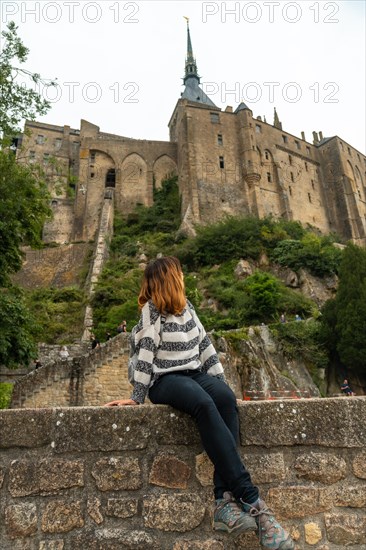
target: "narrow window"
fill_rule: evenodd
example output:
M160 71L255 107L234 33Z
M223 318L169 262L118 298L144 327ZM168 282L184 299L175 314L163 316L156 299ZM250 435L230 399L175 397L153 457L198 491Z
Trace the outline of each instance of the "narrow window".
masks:
M314 180L311 180L312 189L314 190L315 189L315 185Z
M361 161L360 156L357 152L357 157L360 162L360 159Z
M290 172L290 177L292 182L294 182L294 176L293 172Z
M220 134L218 134L217 137L217 144L220 146L224 145L223 144L223 136Z
M261 133L262 131L262 129L260 125L258 124L257 123L255 127L256 133Z
M46 163L48 163L49 159L49 155L50 157L49 153L44 153L43 157L43 161Z
M289 186L289 191L291 197L292 195L292 190L291 186Z
M289 164L292 165L292 157L290 154L288 158L289 160Z
M36 142L38 143L36 144L44 144L45 142L45 136L43 135L38 135L37 138Z
M94 178L95 174L94 172L91 172L90 175L91 178Z
M341 141L340 144L342 151L344 150L343 144Z
M60 138L56 138L54 144L54 145L56 149L60 149L62 145L62 139Z
M34 162L35 160L35 151L30 151L29 156L30 162Z
M221 156L219 158L219 163L220 169L224 169L224 158L225 157Z
M301 148L301 145L299 141L295 140L295 144L298 150L302 149Z
M288 141L288 140L287 136L283 135L282 134L283 143L287 143Z
M272 177L270 172L267 172L267 180L268 182L272 182Z
M308 155L310 156L311 152L310 147L308 146L306 146L306 150Z
M219 121L219 114L217 113L212 113L211 111L210 116L210 118L212 123L219 123L220 119Z
M93 164L95 163L96 155L96 153L95 152L91 152L90 155L90 163Z
M265 151L265 159L268 160L269 160L269 155L268 151Z
M116 173L115 169L109 169L106 175L106 184L105 182L106 187L115 187Z
M351 150L349 146L348 149L348 153L351 157Z
M311 194L309 192L308 195L308 199L310 203L312 202L311 198Z
M308 165L306 161L305 164L305 170L308 171Z

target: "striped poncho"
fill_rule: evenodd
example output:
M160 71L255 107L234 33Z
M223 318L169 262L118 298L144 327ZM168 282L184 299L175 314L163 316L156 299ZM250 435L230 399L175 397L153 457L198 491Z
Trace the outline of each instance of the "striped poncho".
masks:
M143 403L148 393L149 388L161 375L182 370L196 370L221 379L225 380L223 368L212 344L196 314L192 306L189 302L180 315L167 314L161 328L161 315L151 300L143 306L140 319L134 335L134 343L138 358L134 374L134 387L131 398L138 403Z

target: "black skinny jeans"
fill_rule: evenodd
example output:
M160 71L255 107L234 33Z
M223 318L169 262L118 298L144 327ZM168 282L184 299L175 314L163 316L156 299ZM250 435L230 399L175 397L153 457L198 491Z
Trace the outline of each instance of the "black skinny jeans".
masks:
M237 449L239 430L238 413L235 395L226 383L216 378L197 371L182 371L164 375L156 381L149 391L149 398L153 404L167 404L192 416L196 421L203 446L214 466L214 490L215 498L222 498L224 491L231 491L237 499L241 498L246 502L252 504L258 499L258 489L252 483L250 476L243 463Z

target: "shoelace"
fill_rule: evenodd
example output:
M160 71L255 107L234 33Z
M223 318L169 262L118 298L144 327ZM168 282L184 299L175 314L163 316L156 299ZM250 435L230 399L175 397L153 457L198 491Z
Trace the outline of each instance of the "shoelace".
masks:
M275 535L276 530L280 528L280 525L276 522L274 516L273 518L273 513L270 509L266 507L259 510L254 507L250 509L249 513L252 517L257 518L259 523L264 522L260 526L261 530L266 532L265 537L269 538ZM268 517L262 517L266 515Z
M241 516L241 512L239 508L237 506L233 506L234 500L226 500L219 504L221 504L221 510L220 510L224 517L225 518L226 518L231 515L235 517L234 518L230 518L230 517L227 519L234 519L234 523Z

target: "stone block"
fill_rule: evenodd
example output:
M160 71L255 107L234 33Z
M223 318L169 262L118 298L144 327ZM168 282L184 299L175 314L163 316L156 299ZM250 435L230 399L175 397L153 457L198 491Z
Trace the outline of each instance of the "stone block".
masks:
M355 476L362 479L366 479L366 451L362 451L355 456L352 462L352 466L353 472Z
M56 453L91 451L105 451L122 450L145 449L150 435L150 412L149 407L134 408L130 407L119 408L109 407L96 407L94 408L73 408L56 410L57 418L59 422L54 439L54 448Z
M114 517L125 518L132 517L137 514L138 508L138 500L130 498L122 498L120 499L116 498L108 499L107 504L106 515Z
M257 534L255 532L251 531L252 532L248 532L240 534L236 539L234 548L236 548L240 550L260 550L260 546Z
M225 546L221 541L213 539L203 541L193 540L183 540L177 541L174 545L172 550L225 550Z
M136 458L112 457L99 459L94 465L91 473L96 481L96 484L99 490L104 491L129 490L134 490L139 489L142 485L142 475L138 459Z
M39 550L63 550L65 545L64 541L62 539L59 539L55 540L41 540L39 546Z
M332 498L333 504L337 506L355 508L361 508L366 507L366 484L358 484L360 485L346 483L336 486L330 490Z
M145 498L143 502L144 507L143 511L144 523L146 527L157 529L164 531L185 532L190 531L202 523L205 513L205 507L200 497L195 493L185 493L183 494L177 493L175 494L161 494Z
M61 500L55 500L47 503L43 512L41 520L41 527L43 532L52 533L64 533L84 526L84 520L82 512L82 505L81 501Z
M4 449L13 447L28 448L36 448L44 446L51 442L51 437L53 425L53 418L54 414L52 409L8 409L4 410L0 410L0 448Z
M249 472L254 483L259 484L267 483L284 480L286 476L286 471L283 453L263 453L261 454L244 454L243 460Z
M84 550L84 549L93 550L159 550L161 547L160 543L151 534L141 530L121 529L98 529L85 531L71 538L71 543L70 548Z
M9 474L9 479L8 490L13 497L27 496L28 495L40 493L40 485L38 471L38 464L32 461L26 460L16 460L11 463Z
M314 445L328 447L353 448L366 447L366 431L363 427L366 423L366 400L360 397L349 399L330 398L325 400L320 398L282 401L274 405L272 401L249 402L239 405L241 446L256 445L268 447L302 445Z
M45 459L40 462L39 470L40 488L42 494L57 493L59 490L74 487L84 487L84 464L83 460L71 460L51 458L49 459Z
M98 525L102 523L104 519L100 511L101 503L100 499L96 497L92 497L94 498L89 498L87 501L87 511L89 515L93 520Z
M37 532L37 509L35 504L31 503L23 503L7 506L5 509L5 522L8 538L13 539L23 537L29 537L33 535Z
M320 489L307 486L293 486L289 487L271 487L268 492L267 503L280 518L301 518L314 515L331 509L331 498L326 494L324 489Z
M153 406L149 406L150 412L153 407L154 412L151 416L151 435L156 440L159 445L188 445L201 444L198 432L194 422L191 417L170 407L162 405L155 405Z
M213 486L214 467L211 461L205 452L198 454L195 458L195 468L196 476L198 480L202 486Z
M359 516L353 514L339 513L340 514L331 513L329 514L325 514L325 522L327 537L329 542L339 545L341 548L348 547L352 545L356 546L357 545L366 544L366 519L365 515Z
M191 468L186 463L174 456L166 454L161 454L154 459L149 477L149 483L163 487L181 489L186 489L188 485L188 481L191 473Z
M305 536L305 540L307 544L312 545L314 545L318 543L322 538L322 533L321 528L318 523L310 522L304 525Z
M51 494L56 493L60 490L77 486L81 487L85 485L83 480L84 470L84 465L82 460L71 460L55 459L51 457L42 460L38 462L27 460L17 460L12 462L9 474L9 492L14 497L24 496L34 494Z
M335 483L340 480L345 478L347 471L347 466L344 459L333 454L310 452L310 453L298 456L294 463L294 467L297 472L297 477L301 477L313 481L317 481L328 485Z

